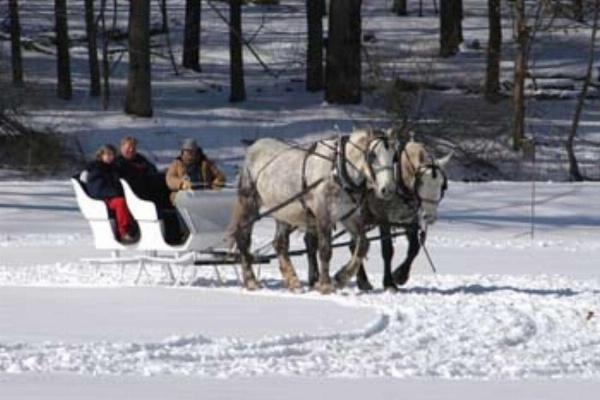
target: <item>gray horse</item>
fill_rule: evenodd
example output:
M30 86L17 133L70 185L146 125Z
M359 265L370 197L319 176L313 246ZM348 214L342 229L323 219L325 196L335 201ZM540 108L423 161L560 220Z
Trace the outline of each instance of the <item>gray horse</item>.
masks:
M387 290L398 291L397 285L403 285L408 280L412 264L420 249L426 226L434 223L437 219L437 210L447 187L447 179L444 168L451 158L450 154L438 160L431 157L422 144L411 140L398 149L396 180L398 189L390 198L381 199L369 194L363 212L354 214L352 218L362 219L355 223L366 226L368 230L378 226L380 233L381 248L384 265L383 287ZM393 227L404 229L409 245L405 259L392 274L391 263L394 252L391 233ZM309 268L308 279L311 286L318 280L318 274L316 254L316 234L312 231L307 231L305 238ZM369 281L362 262L357 273L357 286L362 290L371 290L372 286ZM351 244L351 250L354 251L355 244Z
M387 136L379 135L371 130L361 130L340 138L320 141L306 149L272 138L260 139L248 148L240 176L237 198L229 230L240 252L244 286L250 290L260 288L253 271L250 249L253 225L260 216L260 208L265 207L278 223L274 244L285 285L292 290L301 286L289 256L289 234L296 226L315 232L320 264L319 280L314 287L322 293L330 293L333 289L329 272L329 263L332 255L331 244L332 229L335 223L341 222L357 243L351 260L336 276L338 285L342 286L355 275L368 249L368 241L360 218L353 218L355 214L361 213L368 191L373 191L378 198L388 198L395 190L393 164L394 150L389 144Z

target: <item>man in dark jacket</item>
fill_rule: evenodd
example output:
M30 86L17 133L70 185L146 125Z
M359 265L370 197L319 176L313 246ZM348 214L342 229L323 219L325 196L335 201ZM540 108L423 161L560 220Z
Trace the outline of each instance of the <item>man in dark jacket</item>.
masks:
M142 155L137 152L137 138L127 136L121 140L120 150L121 154L115 160L116 167L121 177L129 183L132 189L140 198L151 201L155 203L160 213L162 209L173 207L169 200L169 190L165 184L165 173L159 173L155 165L149 161Z

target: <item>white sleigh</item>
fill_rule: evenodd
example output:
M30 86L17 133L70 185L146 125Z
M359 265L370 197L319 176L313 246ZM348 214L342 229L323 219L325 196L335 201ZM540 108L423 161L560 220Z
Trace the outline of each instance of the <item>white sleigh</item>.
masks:
M223 246L223 240L227 227L235 198L235 191L230 189L219 191L206 190L195 192L181 191L176 197L176 207L188 228L189 234L181 244L169 244L165 239L165 225L158 212L154 203L140 198L136 195L126 181L121 180L127 205L132 215L139 225L140 236L137 244L125 245L116 240L115 223L104 201L93 199L87 193L80 179L73 177L72 181L78 204L92 231L95 247L100 250L111 250L111 256L104 258L90 258L82 260L98 267L103 264L112 264L121 265L122 275L126 265L135 264L139 267L136 282L145 274L152 280L147 268L148 264L160 264L174 283L183 282L187 267L193 267L193 275L186 280L191 283L196 277L196 266L205 265L212 265L219 280L223 281L217 265L237 263L237 258L228 255ZM180 266L179 278L175 278L173 266ZM122 256L121 251L134 251L132 256Z

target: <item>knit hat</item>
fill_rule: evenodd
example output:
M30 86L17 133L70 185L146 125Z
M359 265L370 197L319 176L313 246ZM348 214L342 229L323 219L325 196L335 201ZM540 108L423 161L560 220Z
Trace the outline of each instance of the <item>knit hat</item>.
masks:
M196 150L198 149L198 145L195 139L189 138L184 140L182 146L182 150Z

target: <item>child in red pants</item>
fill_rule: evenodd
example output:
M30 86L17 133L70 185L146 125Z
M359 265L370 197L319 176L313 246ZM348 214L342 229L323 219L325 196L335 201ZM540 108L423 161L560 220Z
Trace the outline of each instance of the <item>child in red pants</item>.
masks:
M116 151L115 147L109 144L100 147L96 153L96 159L86 167L88 171L87 188L90 196L97 199L105 200L109 208L114 211L116 217L118 237L121 242L128 244L135 242L136 240L134 233L136 226L135 222L128 208L123 195L123 191L119 181L119 177L114 162Z

